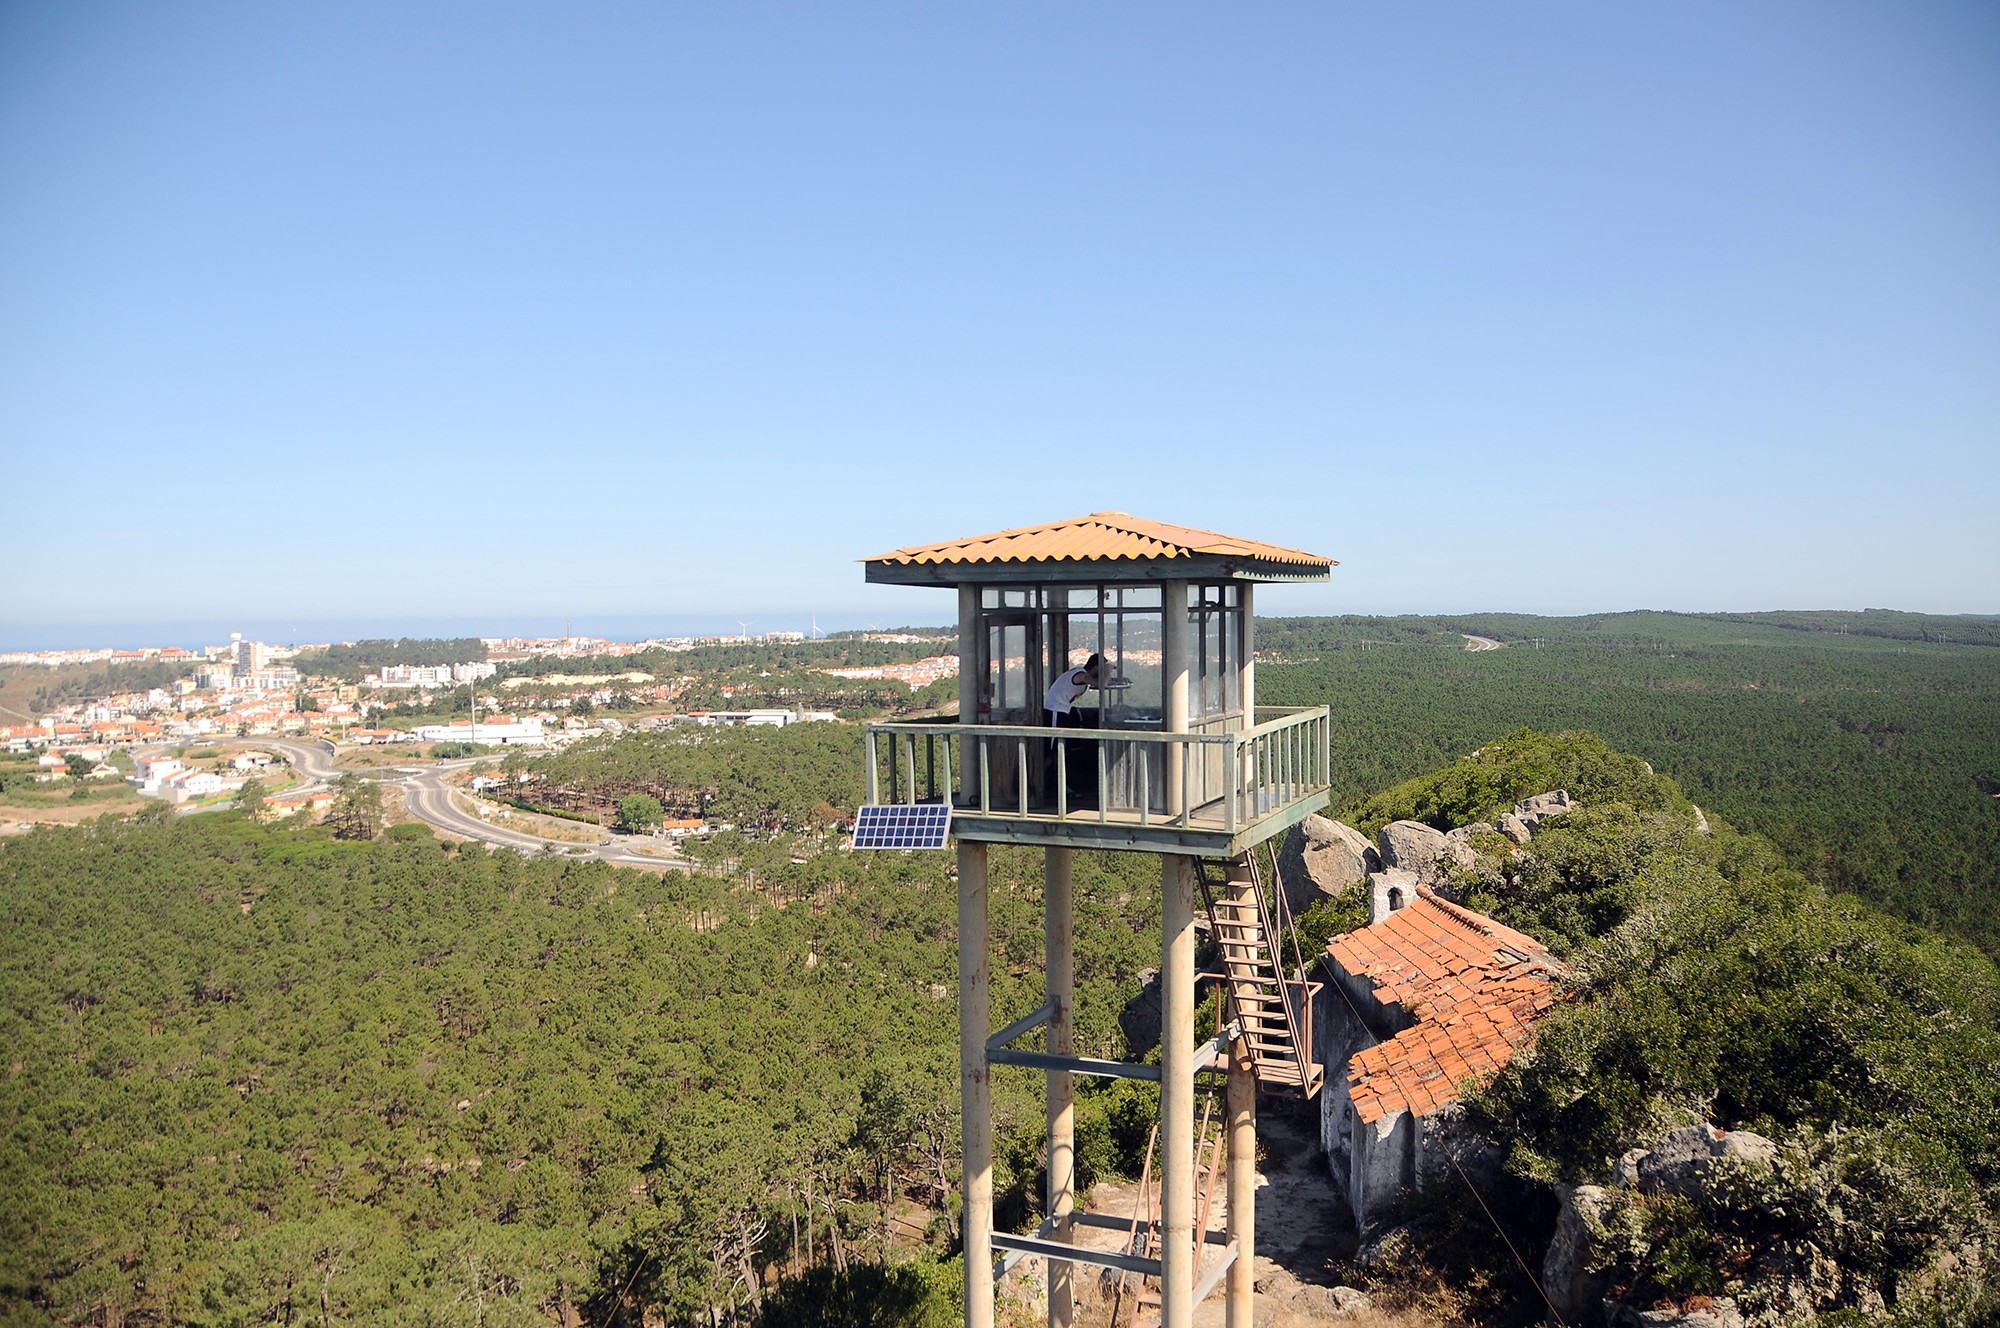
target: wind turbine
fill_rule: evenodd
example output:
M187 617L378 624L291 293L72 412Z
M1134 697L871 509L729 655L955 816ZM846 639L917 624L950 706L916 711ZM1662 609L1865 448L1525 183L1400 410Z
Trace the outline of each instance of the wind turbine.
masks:
M747 629L751 625L751 621L747 621L739 620L739 626L742 632L741 640L747 644L750 640Z

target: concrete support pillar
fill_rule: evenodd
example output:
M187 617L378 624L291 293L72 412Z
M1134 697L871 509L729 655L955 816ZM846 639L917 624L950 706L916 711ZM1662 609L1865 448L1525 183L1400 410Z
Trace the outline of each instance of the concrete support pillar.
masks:
M990 1031L990 966L987 847L983 842L958 841L959 1003L960 1007L963 1198L962 1225L966 1291L966 1322L969 1328L991 1328L994 1322L992 1116L986 1041Z
M1252 1053L1247 1037L1239 1035L1230 1046L1226 1096L1227 1160L1227 1231L1238 1253L1226 1277L1225 1328L1253 1328L1254 1313L1256 1082ZM1251 882L1232 871L1228 897L1240 915L1255 906ZM1241 998L1256 994L1255 984L1237 983L1236 992ZM1249 1007L1240 999L1235 1006L1240 1011Z
M1053 1055L1074 1055L1073 848L1061 846L1045 849L1045 909L1046 997L1055 1010L1047 1026L1047 1051ZM1047 1072L1048 1159L1047 1166L1047 1214L1057 1221L1052 1239L1069 1244L1074 1239L1070 1215L1075 1210L1074 1101L1073 1076L1067 1072ZM1068 1328L1073 1319L1075 1265L1051 1262L1048 1271L1048 1321L1051 1328Z
M1160 1151L1163 1328L1191 1328L1196 1261L1193 1226L1194 1032L1194 867L1187 857L1163 854L1162 1057Z

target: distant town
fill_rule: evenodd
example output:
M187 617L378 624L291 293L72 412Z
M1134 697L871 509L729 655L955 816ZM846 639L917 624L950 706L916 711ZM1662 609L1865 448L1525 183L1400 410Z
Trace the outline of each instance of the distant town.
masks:
M468 659L332 668L334 658L367 658L366 647L395 647L394 642L269 643L237 636L207 648L70 649L0 653L0 670L50 670L51 677L89 665L114 681L144 673L147 685L102 689L28 713L8 705L0 731L0 752L37 758L32 778L37 785L71 785L79 802L99 783L115 782L175 804L221 805L274 765L296 764L284 753L301 740L332 750L408 745L408 757L469 755L501 748L557 749L584 738L685 724L771 726L835 720L834 711L807 707L682 705L702 681L694 672L668 677L638 670L577 672L563 661L624 659L696 651L705 647L798 645L809 640L805 632L740 635L609 640L590 636L476 638L463 642ZM913 692L958 673L956 649L943 637L878 632L852 634L850 639L911 654L928 643L937 653L890 663L813 669L828 678L903 685ZM231 744L199 767L188 757L188 744ZM324 805L325 792L313 789L320 802L273 802L274 813ZM711 682L704 695L729 702L736 689ZM537 660L551 661L550 671L519 667ZM259 739L275 751L254 750Z

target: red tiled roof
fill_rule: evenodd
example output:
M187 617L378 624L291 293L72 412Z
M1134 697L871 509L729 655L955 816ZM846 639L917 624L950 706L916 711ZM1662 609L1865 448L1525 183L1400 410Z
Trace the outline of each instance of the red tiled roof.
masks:
M1108 511L1077 518L895 550L863 561L891 564L1014 563L1183 558L1199 554L1258 559L1323 572L1338 564L1332 560L1297 550Z
M1414 902L1376 924L1334 938L1327 947L1328 959L1344 972L1370 980L1380 1003L1400 1005L1416 1020L1412 1027L1349 1058L1348 1089L1359 1119L1367 1123L1406 1109L1421 1118L1459 1099L1464 1086L1482 1081L1508 1062L1515 1049L1530 1040L1534 1023L1560 999L1556 979L1566 971L1536 940L1424 891Z

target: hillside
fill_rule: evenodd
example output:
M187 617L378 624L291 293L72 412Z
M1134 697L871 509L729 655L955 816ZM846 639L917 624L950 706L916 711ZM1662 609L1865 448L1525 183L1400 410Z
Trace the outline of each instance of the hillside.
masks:
M1865 614L1698 616L1633 612L1578 620L1525 617L1284 619L1259 622L1259 698L1271 704L1328 704L1335 718L1335 804L1432 769L1518 727L1586 729L1674 774L1693 801L1775 841L1796 867L1833 889L1852 891L1903 917L1958 934L2000 956L2000 649L1959 642L1994 640L2000 629L1992 619ZM1462 632L1508 642L1504 650L1466 651Z
M1538 830L1524 853L1483 858L1448 893L1547 944L1571 969L1566 995L1532 1047L1473 1100L1472 1122L1505 1161L1481 1208L1461 1184L1445 1183L1413 1215L1415 1258L1378 1276L1390 1289L1436 1294L1431 1282L1488 1289L1460 1311L1497 1321L1538 1322L1544 1304L1491 1227L1491 1210L1536 1271L1556 1234L1557 1200L1578 1186L1594 1206L1574 1266L1592 1291L1640 1308L1729 1295L1746 1314L1785 1317L1790 1293L1824 1311L1890 1303L1906 1322L1982 1323L2000 1308L1977 1271L2000 1225L2000 974L1983 956L1851 900L1830 898L1763 843L1716 820L1706 832L1674 782L1590 735L1519 732L1438 771L1350 805L1343 815L1363 829L1406 818L1451 828L1493 818L1530 791L1563 786L1580 806ZM1620 1185L1621 1158L1692 1124L1768 1138L1772 1157L1671 1191ZM1596 1307L1550 1285L1565 1314L1597 1322Z

